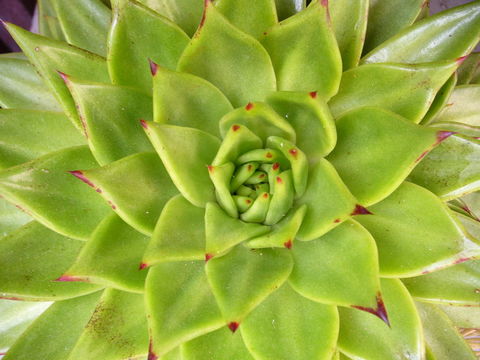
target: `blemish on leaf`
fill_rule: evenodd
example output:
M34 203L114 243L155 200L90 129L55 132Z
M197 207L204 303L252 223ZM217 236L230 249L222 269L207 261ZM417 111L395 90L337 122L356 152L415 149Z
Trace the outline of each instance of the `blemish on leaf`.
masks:
M205 262L207 262L214 257L214 255L209 253L206 253L205 256Z
M148 129L148 123L143 119L141 119L140 122L141 125L144 129Z
M60 278L55 279L55 281L60 282L71 282L80 281L84 281L84 280L77 277L65 274L59 277Z
M276 182L280 184L284 182L283 181L281 177L276 177Z
M233 131L235 132L239 130L240 128L240 126L238 125L233 125L232 128Z
M250 164L247 166L247 170L249 171L252 171L253 166Z
M290 239L284 243L284 247L290 250L292 247L292 240Z
M475 288L474 293L479 294L480 294L480 289L476 289Z
M317 92L315 91L311 92L310 91L309 96L313 99L315 99L317 96Z
M273 157L272 153L268 152L267 152L265 156L267 157L265 158L272 158Z
M334 223L340 223L341 219L338 218L334 220Z
M351 216L360 215L368 215L372 214L369 210L362 206L358 204L355 207L354 211L350 214Z
M263 198L267 199L269 196L269 194L268 193L264 193L263 196Z
M152 76L155 76L157 74L158 70L158 64L157 64L153 61L150 59L149 60L150 69Z
M108 203L114 211L115 209L116 211L117 206L116 208L116 205L113 204L112 201L108 201Z
M328 2L329 4L328 0L321 0L321 5L324 7L328 7Z
M291 154L294 158L297 158L298 153L297 149L293 148L294 149L291 149L288 151L290 155Z
M246 110L249 111L255 106L253 104L249 102L245 107Z
M252 200L248 199L246 199L246 203L249 204L253 203L252 202Z
M272 168L273 170L277 170L279 168L280 164L277 162L273 164Z
M353 308L370 313L378 317L390 327L391 327L388 317L387 311L380 293L379 292L376 296L377 307L376 309L360 306L352 305L352 309Z
M233 332L231 333L235 333L238 328L240 324L237 322L231 322L228 324L228 328Z
M267 175L263 173L259 175L260 180L261 179L265 177Z
M142 270L148 267L148 264L143 262L141 263L140 264L138 269L141 270Z

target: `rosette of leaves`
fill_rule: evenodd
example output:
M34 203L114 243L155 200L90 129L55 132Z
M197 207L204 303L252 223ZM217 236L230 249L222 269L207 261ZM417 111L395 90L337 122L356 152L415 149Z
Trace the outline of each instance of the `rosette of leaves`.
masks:
M248 359L472 359L476 358L456 328L479 328L480 282L480 142L478 54L471 53L480 35L480 1L430 16L422 1L339 1L241 0L114 0L41 0L40 5L40 36L6 23L24 53L0 55L0 164L1 222L0 257L0 350L6 353L4 360L149 359L177 360Z

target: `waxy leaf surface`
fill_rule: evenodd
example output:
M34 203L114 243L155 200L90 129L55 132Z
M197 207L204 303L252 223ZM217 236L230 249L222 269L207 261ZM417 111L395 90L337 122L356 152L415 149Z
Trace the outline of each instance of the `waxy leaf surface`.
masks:
M6 235L12 231L31 221L32 219L28 214L8 202L0 197L0 238Z
M480 328L480 307L457 306L447 305L435 305L444 313L445 313L455 326L466 328Z
M437 93L430 107L421 122L423 124L428 124L432 122L440 111L447 105L449 97L454 90L457 83L457 73L455 72L445 83L440 89Z
M463 85L455 88L448 100L448 103L438 115L435 119L435 122L457 122L473 126L480 127L480 105L478 99L480 96L480 85Z
M303 10L306 6L306 0L275 0L276 7L279 19L280 20L286 19L286 18L291 16Z

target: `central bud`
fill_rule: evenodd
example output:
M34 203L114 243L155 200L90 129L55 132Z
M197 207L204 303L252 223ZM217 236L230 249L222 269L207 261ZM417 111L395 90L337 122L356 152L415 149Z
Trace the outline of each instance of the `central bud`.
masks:
M280 221L289 211L292 207L296 198L302 195L305 190L308 171L308 164L304 153L290 141L278 136L271 136L266 139L265 143L246 126L234 123L226 134L212 165L208 166L210 177L215 187L216 197L219 204L228 215L246 222L262 223L266 225L273 225Z

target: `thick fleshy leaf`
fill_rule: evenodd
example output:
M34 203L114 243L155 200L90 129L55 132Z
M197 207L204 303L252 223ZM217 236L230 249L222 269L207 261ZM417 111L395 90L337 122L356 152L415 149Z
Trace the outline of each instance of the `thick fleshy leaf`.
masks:
M455 88L448 100L448 103L438 115L435 119L435 122L457 122L474 126L480 126L480 107L478 99L480 98L480 85L463 85Z
M54 39L61 40L65 40L65 38L58 20L56 12L53 6L52 0L38 0L38 26L40 34Z
M6 298L18 300L32 300L39 301L60 300L78 296L98 290L99 286L77 282L71 283L54 281L68 268L78 255L84 243L80 241L66 238L50 230L35 222L31 222L0 240L0 261L2 265L0 269L0 298Z
M108 68L113 83L140 88L147 92L151 92L152 82L149 65L150 59L157 64L172 70L176 68L178 60L188 42L188 37L178 26L159 14L147 8L135 0L115 0L113 4L113 25L110 31L108 42Z
M143 291L146 272L142 272L138 271L138 265L141 260L147 244L148 237L136 231L120 219L116 214L112 214L105 219L98 227L89 240L85 245L72 266L62 276L67 279L71 278L80 281L84 281L93 283L126 291L141 293Z
M31 221L32 219L28 214L16 207L0 197L0 238L6 235L12 231Z
M293 266L292 258L287 249L266 249L252 250L240 245L221 257L215 257L207 262L206 269L208 280L224 318L231 330L235 331L247 315L271 293L283 284L290 274Z
M419 314L422 320L426 346L428 350L429 354L432 359L457 359L474 360L478 359L453 324L448 318L439 308L432 304L418 303L417 301L416 305Z
M439 90L457 68L458 64L454 61L429 64L412 65L380 64L369 64L357 67L343 74L339 91L329 104L333 115L337 118L351 110L367 106L374 106L394 112L415 123L419 123L427 111ZM391 84L396 84L393 90Z
M480 307L459 306L443 305L438 305L436 306L443 311L448 317L452 321L454 325L458 327L469 328L480 328Z
M67 42L81 48L105 57L107 51L106 46L107 35L111 20L110 9L100 0L83 0L79 1L63 0L50 0L55 11L63 33Z
M254 359L247 349L242 338L242 335L238 332L233 334L226 326L220 329L192 340L183 344L181 348L182 360L196 360L203 359L208 353L208 360L222 360L226 359L245 360L252 360Z
M75 176L94 189L102 196L124 221L137 230L147 235L151 235L162 210L167 201L178 192L171 180L157 155L152 152L135 154L112 163L103 167L84 171L80 170L70 172Z
M466 206L467 210L473 218L475 218L480 217L480 191L476 192L474 192L466 195L461 198L461 200Z
M395 0L370 0L369 3L367 33L365 39L365 52L369 51L382 43L413 23L419 14L424 4L424 0L404 0L400 2Z
M287 283L274 292L249 314L240 328L246 344L255 359L264 360L272 359L285 360L309 360L313 359L324 360L330 360L334 352L339 328L339 319L336 307L322 304L306 299L293 290Z
M131 359L139 355L148 353L148 336L147 325L145 321L144 299L142 295L129 293L112 289L107 289L101 297L93 315L90 319L72 351L68 357L69 360L99 359L106 360Z
M448 131L469 137L480 141L480 126L476 126L466 125L461 123L455 122L435 122L428 125L434 127L440 129L444 131Z
M215 203L208 203L206 208L205 217L206 245L206 254L211 257L221 253L242 242L264 234L270 231L270 227L254 223L247 223L228 215Z
M376 311L378 306L377 302L380 291L377 251L373 237L359 224L351 220L342 224L316 240L305 242L296 242L292 250L295 265L289 280L294 289L307 298L323 303L344 306L354 306L366 308ZM355 272L350 272L353 267Z
M1 140L0 151L0 168L5 168L23 163L37 158L50 152L73 146L81 145L85 144L85 140L64 114L55 112L46 111L11 109L2 109L0 112L0 136ZM44 141L49 138L53 138L56 141Z
M457 83L458 78L455 72L440 89L434 99L427 112L421 122L423 124L429 124L447 104L449 98L451 94L454 90Z
M421 301L445 304L479 306L480 302L480 260L471 260L436 272L416 277L401 280L407 287L412 296Z
M276 89L275 75L270 58L266 50L253 38L236 28L225 19L214 6L211 0L205 2L204 18L197 32L179 60L178 69L183 72L187 72L201 77L209 81L220 89L229 99L235 107L242 106L251 101L263 100L267 93Z
M475 52L470 54L469 54L458 70L458 84L462 85L470 83L474 75L480 64L480 52Z
M58 111L62 108L51 93L45 90L43 81L35 71L34 67L26 60L22 59L8 57L7 55L2 54L0 57L0 106L3 108L15 108Z
M368 313L354 309L339 308L340 318L340 331L338 343L339 349L350 357L374 360L397 359L424 359L424 349L422 327L421 321L417 312L413 301L405 288L398 279L382 279L381 284L383 297L388 314L390 329L384 322Z
M295 131L296 137L296 144L307 156L309 162L313 162L327 155L333 150L336 142L336 131L334 121L329 109L324 100L317 96L316 92L311 93L293 92L277 92L267 97L267 102L275 111L286 119L291 125Z
M220 12L237 28L254 37L258 38L269 28L277 23L277 18L275 0L257 0L253 2L249 0L220 0L215 3L215 5Z
M460 225L446 205L435 195L423 188L411 183L405 182L387 198L369 208L373 214L369 216L362 216L357 219L374 237L379 251L380 272L383 277L406 277L417 276L423 273L434 271L453 264L460 259L469 258L476 256L480 257L480 243L475 243L465 235Z
M162 123L196 128L214 135L219 135L219 121L223 115L232 110L232 106L228 100L222 92L212 84L205 80L196 76L190 74L171 71L163 67L158 66L153 78L153 101L154 121Z
M220 147L212 163L215 166L236 162L238 157L250 151L262 148L263 144L262 140L246 126L236 124L231 126L225 135ZM212 169L210 169L210 175L212 178Z
M97 302L100 298L101 292L96 293L68 300L55 302L29 327L15 343L3 359L4 360L30 360L35 358L39 359L58 360L65 360L68 356L88 322L94 312ZM53 339L55 346L52 346Z
M152 120L152 101L151 97L132 88L77 81L66 77L66 82L76 103L84 132L91 150L100 165L104 165L132 154L144 151L153 151L151 144L142 129L139 119Z
M203 261L193 261L189 262L171 262L157 265L149 270L146 283L146 306L147 318L152 342L150 352L152 358L165 354L179 345L198 336L211 332L225 325L209 285L205 274Z
M197 129L170 125L161 125L151 122L142 122L147 134L159 155L163 163L173 182L184 197L196 206L204 207L207 202L214 200L214 188L208 173L207 166L211 164L220 146L220 140L214 136Z
M290 91L317 91L321 97L327 100L337 92L342 72L342 60L328 15L328 2L315 0L307 9L285 20L271 28L261 40L262 43L271 56L278 82L278 89Z
M346 219L353 213L357 203L356 200L345 185L333 166L326 159L321 159L319 162L310 167L307 189L302 198L298 200L298 204L307 204L307 212L299 232L296 237L301 240L312 240L317 238L333 228Z
M15 25L7 24L7 29L22 49L53 93L61 104L66 114L78 129L82 130L81 122L79 118L72 98L59 72L63 74L67 74L84 81L110 82L105 59L92 53L70 45L64 42L49 39L42 36L31 33Z
M280 20L286 19L286 18L291 16L303 10L306 6L306 0L275 0L276 7L279 19Z
M374 49L363 58L363 63L380 63L389 62L412 63L422 63L459 58L469 53L476 44L480 33L480 3L475 1L468 4L450 9L424 19L401 31L396 35ZM378 3L386 1L382 0Z
M475 140L462 136L455 135L447 139L425 157L409 176L409 180L428 189L445 200L449 200L480 189L480 140Z
M344 71L349 69L357 65L360 59L364 44L367 27L368 10L369 0L352 1L348 0L336 0L328 3L329 8L332 20L333 28L340 52L341 52Z
M150 266L162 262L177 261L200 260L204 259L205 253L205 210L192 205L183 196L179 195L174 197L165 205L143 258L142 266Z
M382 200L395 190L408 175L417 164L420 159L432 148L451 133L445 134L434 129L418 126L391 112L377 108L360 108L346 114L337 121L338 142L335 148L328 158L333 164L343 180L362 205L368 206Z
M110 212L109 208L97 194L86 187L67 172L73 168L87 169L98 166L86 146L79 146L65 149L49 154L27 163L6 169L0 172L0 193L8 201L19 206L39 222L46 226L63 235L83 240L87 240L100 221Z

